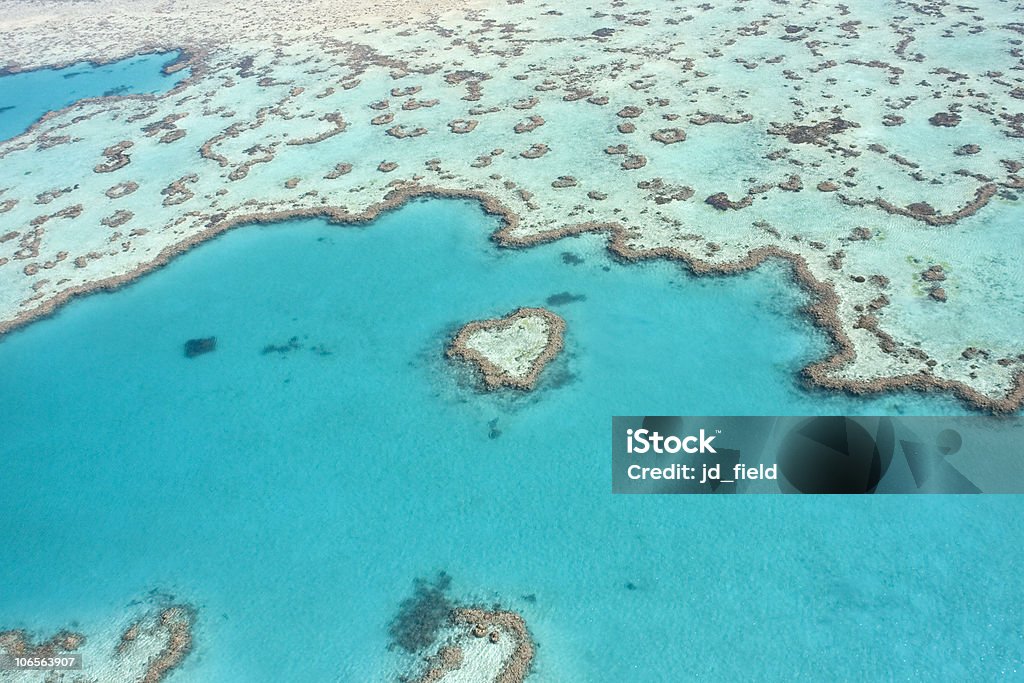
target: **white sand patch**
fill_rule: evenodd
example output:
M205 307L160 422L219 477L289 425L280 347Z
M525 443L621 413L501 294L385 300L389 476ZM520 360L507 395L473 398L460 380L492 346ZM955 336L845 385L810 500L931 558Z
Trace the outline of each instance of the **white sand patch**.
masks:
M539 316L521 317L503 329L480 329L468 336L465 342L466 346L482 355L503 372L516 379L525 378L547 346L549 325L543 317Z

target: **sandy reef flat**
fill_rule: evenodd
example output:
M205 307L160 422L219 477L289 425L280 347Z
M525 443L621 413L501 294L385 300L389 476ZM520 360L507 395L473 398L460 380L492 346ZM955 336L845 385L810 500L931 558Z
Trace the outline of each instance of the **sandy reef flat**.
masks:
M510 611L463 607L458 607L451 612L451 626L442 631L432 652L427 658L421 672L410 679L415 683L521 683L529 674L534 655L534 645L524 620L519 614Z
M82 683L101 683L127 681L142 683L158 683L179 667L192 649L192 636L196 611L190 606L173 604L148 611L124 626L87 634L64 630L47 637L37 639L24 630L0 631L0 655L15 658L52 658L70 654L81 654L83 667L60 672L26 669L0 669L0 681L15 683L35 683L40 681L71 680Z
M611 251L623 260L675 259L701 274L737 272L774 258L790 263L794 279L812 295L807 313L833 340L833 353L803 371L815 385L863 393L905 387L950 392L985 411L1015 411L1024 400L1024 279L1019 258L1024 218L1024 25L1021 5L1013 2L952 3L720 2L695 3L616 0L577 5L539 2L407 3L303 3L282 13L278 3L0 1L0 65L11 71L180 48L192 75L167 95L99 98L48 115L27 133L0 144L0 333L25 324L83 292L118 286L229 228L254 222L318 215L344 223L367 220L409 198L426 195L476 198L504 223L492 238L503 247L519 248L587 231L605 234Z

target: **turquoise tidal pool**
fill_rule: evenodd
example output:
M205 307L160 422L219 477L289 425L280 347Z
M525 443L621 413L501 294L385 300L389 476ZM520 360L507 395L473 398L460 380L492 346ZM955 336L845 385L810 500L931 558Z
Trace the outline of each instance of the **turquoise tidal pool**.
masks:
M407 660L389 649L388 625L415 578L449 572L455 599L501 603L524 614L539 646L532 681L991 680L1020 676L1024 665L1024 550L1018 530L1024 498L1007 496L798 497L612 496L610 417L641 414L940 414L965 412L950 398L906 394L860 399L801 388L798 369L828 352L826 338L797 312L806 300L781 263L729 278L696 278L672 262L620 265L609 258L599 236L570 239L521 251L499 249L488 239L497 224L470 201L417 201L359 228L310 220L235 229L117 292L86 297L0 341L0 628L25 627L42 634L74 623L87 634L152 589L170 592L199 608L195 650L171 681L389 681ZM567 321L566 348L532 393L479 393L472 372L444 358L445 343L468 320L502 315L520 306L548 306ZM216 351L186 359L184 341L216 336Z
M42 69L5 75L0 78L0 141L12 138L22 133L46 113L68 106L82 99L118 95L153 94L169 90L190 74L187 68L170 75L163 73L162 68L181 57L179 50L141 55L101 65L83 62L57 69Z

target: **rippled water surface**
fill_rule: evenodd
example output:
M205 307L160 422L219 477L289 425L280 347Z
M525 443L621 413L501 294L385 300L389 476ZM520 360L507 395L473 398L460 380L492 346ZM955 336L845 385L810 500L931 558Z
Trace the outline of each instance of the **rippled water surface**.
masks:
M109 616L156 587L199 607L196 650L173 680L382 680L402 659L388 650L387 625L416 577L450 572L456 598L499 601L524 613L539 644L536 681L805 680L989 680L1021 673L1023 583L1014 579L1024 558L1017 527L1024 505L1018 496L857 498L612 496L609 419L615 414L962 413L960 405L938 397L899 395L860 400L801 389L798 368L826 352L825 337L795 312L805 301L780 264L730 278L695 278L670 262L625 266L610 261L598 237L572 239L519 252L497 249L487 238L496 225L473 203L435 200L413 203L364 227L340 227L313 220L235 230L118 292L88 297L0 341L2 437L0 483L0 625L45 631L76 622L83 631L109 628ZM480 395L470 372L443 359L445 343L464 322L541 304L563 292L576 301L550 306L567 320L566 348L532 394ZM182 353L186 339L215 335L216 351L190 359Z

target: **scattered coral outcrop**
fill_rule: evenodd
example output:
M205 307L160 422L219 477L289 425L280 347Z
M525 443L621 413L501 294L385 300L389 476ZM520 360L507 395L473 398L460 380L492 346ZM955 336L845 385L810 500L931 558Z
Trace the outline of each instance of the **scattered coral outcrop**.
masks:
M64 655L81 655L77 667L69 670L4 669L3 680L13 683L27 683L42 680L68 680L95 681L99 683L119 683L126 680L141 683L159 683L180 666L193 648L193 635L196 613L191 606L180 604L154 605L120 631L100 630L87 636L81 633L64 630L42 641L36 641L24 630L0 631L0 657L27 657L60 658Z

